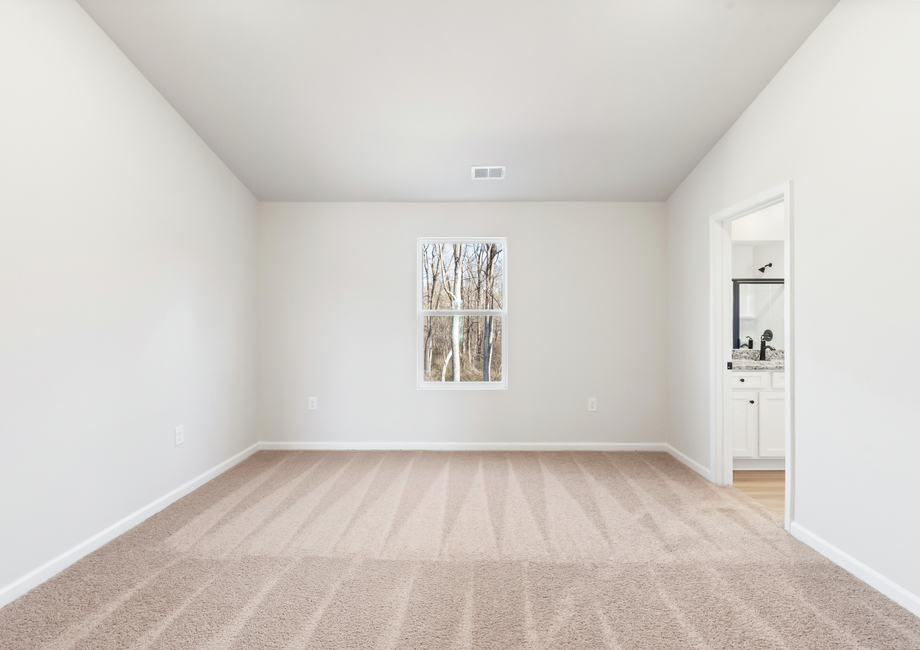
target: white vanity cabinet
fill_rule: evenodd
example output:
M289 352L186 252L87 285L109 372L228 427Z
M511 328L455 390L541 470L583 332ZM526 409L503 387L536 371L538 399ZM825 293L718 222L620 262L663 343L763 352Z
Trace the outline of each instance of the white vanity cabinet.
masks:
M758 453L760 457L785 457L785 391L771 391L761 391L758 403Z
M784 371L762 371L740 372L736 371L732 373L732 415L733 457L740 459L779 459L785 457L785 406Z
M733 454L734 458L753 458L757 457L758 412L757 407L757 398L760 392L756 391L734 389L732 393L732 415Z

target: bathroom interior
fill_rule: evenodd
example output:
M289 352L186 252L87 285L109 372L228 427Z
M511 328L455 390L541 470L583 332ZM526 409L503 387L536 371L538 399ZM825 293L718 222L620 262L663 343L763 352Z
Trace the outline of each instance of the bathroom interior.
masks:
M732 222L731 226L732 242L732 407L733 485L780 514L784 514L785 460L785 348L784 311L785 302L784 215L783 204L779 203Z

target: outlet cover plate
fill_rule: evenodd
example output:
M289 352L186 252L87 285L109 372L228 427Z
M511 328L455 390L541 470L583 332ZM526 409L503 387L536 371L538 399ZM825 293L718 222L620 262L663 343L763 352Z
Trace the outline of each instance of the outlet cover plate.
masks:
M180 425L175 427L175 446L178 446L184 443L184 426Z
M597 398L588 398L588 411L591 412L596 412L597 410Z
M317 410L317 397L308 397L308 410Z

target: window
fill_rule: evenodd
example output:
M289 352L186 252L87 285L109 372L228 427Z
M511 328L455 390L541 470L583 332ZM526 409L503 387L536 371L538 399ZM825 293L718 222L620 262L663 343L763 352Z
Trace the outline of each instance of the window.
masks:
M507 389L508 366L507 361L507 247L505 238L418 238L418 387L422 389Z

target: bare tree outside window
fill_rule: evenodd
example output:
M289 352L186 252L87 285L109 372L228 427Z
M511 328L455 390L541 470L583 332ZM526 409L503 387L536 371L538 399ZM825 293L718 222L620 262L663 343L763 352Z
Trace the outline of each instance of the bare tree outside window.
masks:
M460 240L438 239L419 239L419 249L420 378L419 387L439 388L462 387L503 388L507 386L503 367L506 362L502 327L507 324L506 300L506 241L502 238Z

